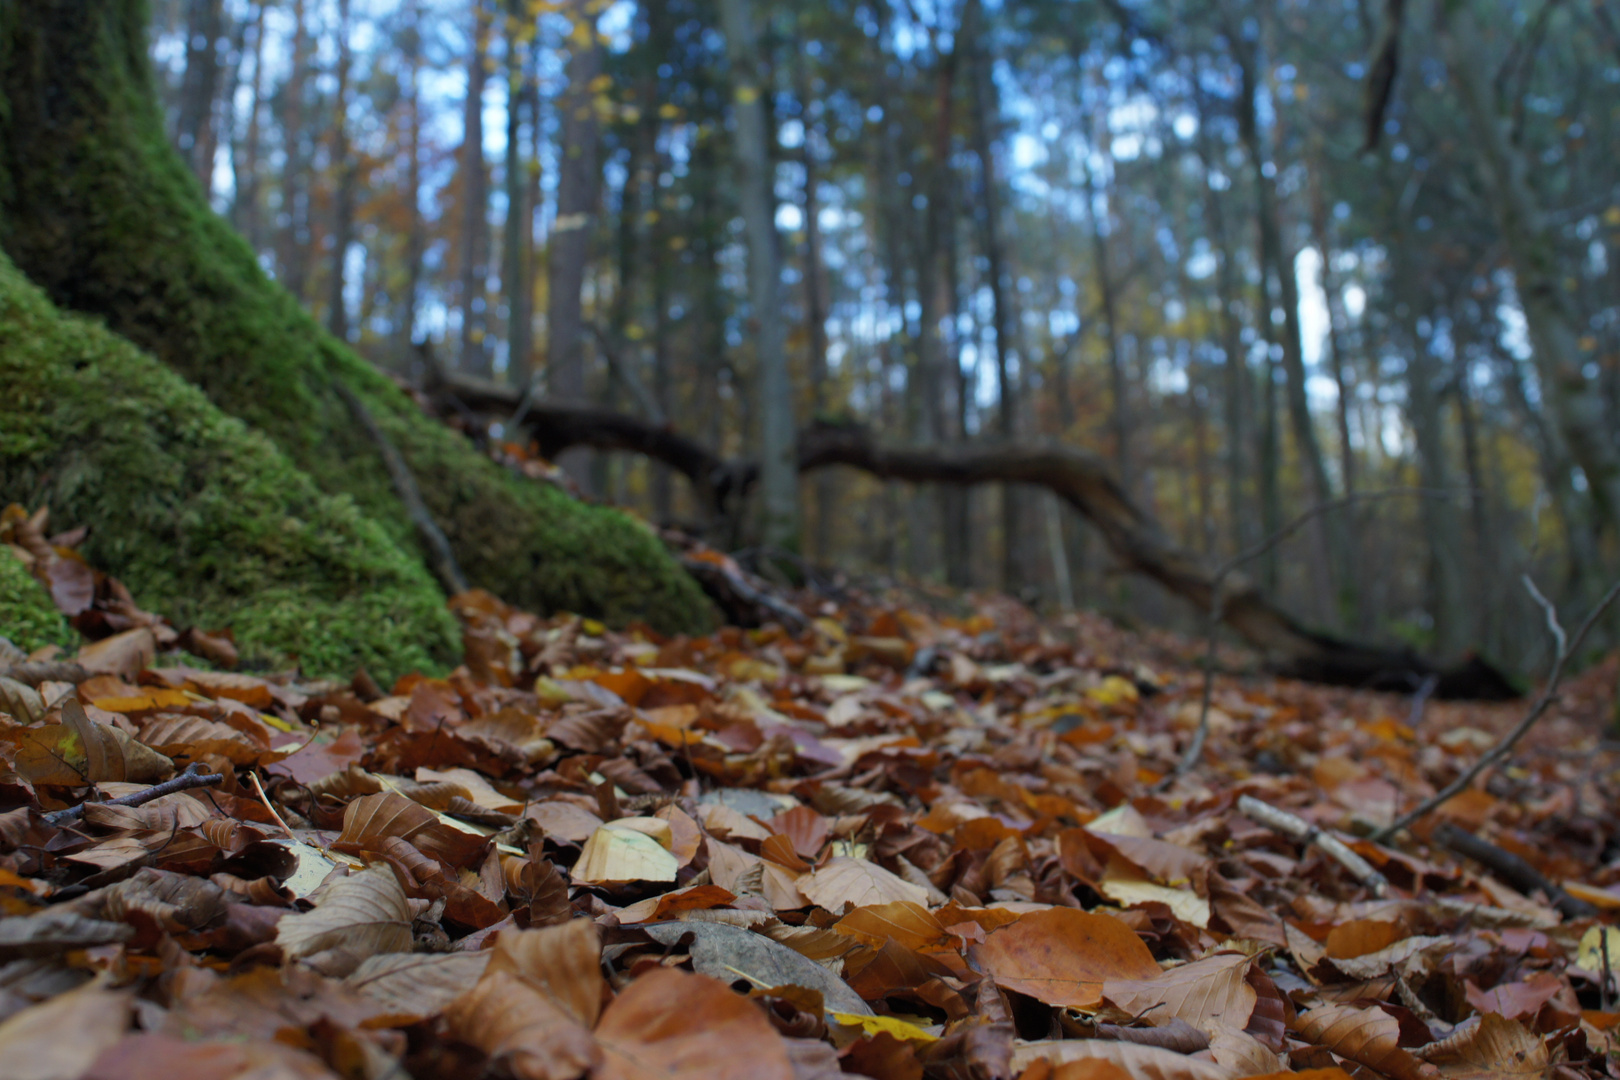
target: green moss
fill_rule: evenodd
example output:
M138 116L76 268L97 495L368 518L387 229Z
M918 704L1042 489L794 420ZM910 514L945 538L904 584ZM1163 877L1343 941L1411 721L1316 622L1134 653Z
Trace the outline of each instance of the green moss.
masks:
M52 644L71 650L78 646L77 636L57 609L44 586L34 577L28 568L5 547L0 547L0 635L28 653Z
M416 472L423 494L471 581L529 609L570 610L618 623L641 617L663 630L698 630L712 624L713 608L650 532L616 510L591 507L508 474L443 425L421 414L401 391L315 324L290 294L267 279L247 244L207 207L201 190L164 138L145 55L145 4L115 0L88 6L74 0L31 0L27 5L0 5L0 199L0 244L58 305L102 316L111 329L152 353L198 387L222 410L264 433L326 493L348 495L398 543L417 552L418 542L375 449L356 426L330 382L340 378L362 398Z
M324 495L266 438L215 408L202 393L160 363L86 318L61 314L4 256L0 256L0 423L0 500L49 505L57 523L93 526L84 553L93 564L122 578L141 604L185 625L232 626L246 663L281 664L296 656L309 673L347 675L361 663L383 680L412 669L440 669L457 655L457 631L439 590L418 561L403 551L346 498Z

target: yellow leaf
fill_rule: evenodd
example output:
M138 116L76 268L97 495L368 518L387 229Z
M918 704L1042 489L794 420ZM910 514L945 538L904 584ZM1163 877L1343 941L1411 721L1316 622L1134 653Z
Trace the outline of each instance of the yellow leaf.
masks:
M637 881L675 881L679 864L674 855L652 836L630 828L615 828L609 824L596 829L587 841L572 871L574 881L592 884Z
M1620 970L1620 927L1609 927L1593 926L1584 934L1577 949L1576 966L1590 973L1601 975L1604 970L1603 945L1603 935L1607 936L1609 971Z
M912 1023L890 1016L869 1016L838 1012L829 1012L830 1017L841 1025L859 1027L865 1035L875 1035L879 1033L886 1033L898 1039L922 1042L937 1041L938 1036Z

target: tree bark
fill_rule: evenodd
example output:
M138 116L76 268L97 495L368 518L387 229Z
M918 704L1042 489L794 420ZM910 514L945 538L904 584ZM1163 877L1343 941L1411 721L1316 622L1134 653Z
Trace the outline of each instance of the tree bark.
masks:
M214 108L218 92L220 68L218 44L223 32L223 0L189 0L186 27L187 40L186 63L182 80L175 144L183 157L206 191L210 188L216 142L214 135Z
M991 129L999 114L988 53L977 41L978 0L969 0L963 15L963 25L975 47L972 54L973 128L974 151L980 165L983 233L994 332L998 398L998 433L1004 441L1018 438L1018 388L1011 370L1014 317L1011 310L1001 215L1000 195ZM1020 496L1015 486L1002 488L1003 588L1015 593L1023 583L1024 554Z
M798 475L795 460L793 404L779 304L779 271L775 214L774 174L764 96L769 91L758 67L759 42L752 23L749 0L721 0L720 10L732 72L733 105L737 123L737 147L742 166L741 197L748 249L750 321L756 344L760 465L760 539L764 545L797 552L799 545Z
M526 76L523 45L530 30L524 0L509 0L506 22L506 54L507 76L505 173L506 215L504 224L502 290L506 300L508 329L508 371L510 381L522 386L531 368L532 316L531 310L530 245L524 233L532 233L527 172L522 151L522 125L526 91Z
M124 420L92 428L102 447L139 446L148 430L207 412L220 435L210 475L226 472L246 455L273 459L286 487L239 496L224 490L183 513L166 495L191 466L153 460L135 483L110 484L65 460L52 475L74 476L82 517L110 538L130 537L102 565L120 577L143 553L138 540L183 527L200 547L160 549L159 571L171 582L210 580L241 583L237 565L280 559L282 532L301 527L304 511L290 503L342 495L324 510L347 520L322 541L326 565L341 566L348 534L416 571L435 595L414 529L380 455L331 384L340 379L363 403L417 478L423 502L437 519L469 581L529 610L566 609L621 623L642 618L675 631L705 625L710 614L696 585L645 530L612 509L589 506L514 476L421 410L390 381L315 323L288 292L267 278L253 252L209 206L164 132L147 55L146 5L138 0L33 0L0 8L0 172L0 247L57 307L81 311L146 351L195 387L161 408L132 403ZM331 634L319 617L299 611L297 577L278 568L282 627ZM272 521L244 539L221 521L260 499L277 509ZM442 614L442 597L424 608ZM371 630L354 628L357 643Z
M328 307L328 330L336 339L348 341L349 323L346 299L347 255L354 238L355 208L358 169L351 150L348 121L350 80L352 61L350 46L350 0L338 0L338 47L331 164L338 174L338 186L335 194L332 261Z
M487 212L489 178L483 148L483 97L491 19L487 0L474 0L471 50L467 60L468 83L464 104L464 132L459 165L461 184L461 225L458 243L460 258L459 300L461 309L460 365L471 374L486 375L491 371L491 360L486 339L485 283L487 275L487 250L490 242Z
M557 202L548 256L548 288L546 392L552 397L582 401L586 396L584 343L586 332L581 301L600 184L598 161L598 130L592 84L601 72L602 50L596 31L594 9L586 0L578 0L570 13L576 24L570 36L570 53L566 69L566 89L557 101L560 127ZM589 454L573 453L558 461L574 482L589 490L591 469Z

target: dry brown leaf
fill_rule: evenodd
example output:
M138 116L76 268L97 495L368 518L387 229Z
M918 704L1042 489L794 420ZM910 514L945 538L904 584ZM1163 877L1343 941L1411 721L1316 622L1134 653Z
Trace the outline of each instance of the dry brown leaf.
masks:
M1040 1061L1050 1062L1055 1071L1065 1063L1095 1060L1113 1064L1135 1080L1233 1080L1237 1074L1224 1067L1162 1049L1119 1042L1087 1039L1033 1042L1015 1046L1012 1057L1014 1072L1020 1072Z
M659 840L636 828L624 827L616 820L596 829L587 841L571 873L575 881L592 884L639 882L675 882L679 867L675 857ZM660 821L661 825L668 831L667 823Z
M33 784L76 786L106 782L155 783L174 775L174 766L170 759L143 745L118 728L91 720L77 700L71 697L62 701L62 723L9 730L0 735L16 747L14 767Z
M562 1010L548 995L510 971L487 969L474 988L455 1000L444 1013L445 1022L455 1037L478 1049L522 1080L573 1080L601 1063L602 1052L586 1027Z
M142 626L119 633L105 639L82 646L77 655L78 662L85 670L94 674L108 674L131 678L150 665L155 657L157 645L156 637L150 628Z
M1478 1023L1463 1028L1442 1041L1423 1048L1417 1053L1432 1066L1438 1067L1440 1075L1455 1080L1487 1080L1494 1078L1546 1077L1552 1065L1552 1058L1543 1040L1520 1022L1491 1013L1481 1015Z
M57 955L68 951L124 941L133 936L135 930L124 924L92 918L61 908L54 908L31 915L0 918L0 963L17 959Z
M1027 994L1050 1005L1090 1008L1100 1003L1104 982L1117 978L1148 980L1160 974L1159 966L1135 932L1118 919L1068 908L1055 908L1026 915L990 933L982 944L972 946L970 955L980 968L995 977L998 986Z
M235 765L243 766L257 764L261 751L245 735L226 724L187 715L171 713L158 713L147 720L141 727L139 741L171 758L197 759L207 755L223 757Z
M1216 1063L1233 1070L1239 1076L1277 1072L1287 1065L1278 1054L1245 1031L1228 1025L1216 1024L1211 1036L1209 1051Z
M133 993L111 990L98 980L20 1011L0 1025L0 1057L7 1080L78 1080L102 1052L122 1039L132 1017Z
M1240 1030L1248 1024L1258 997L1245 978L1251 959L1243 954L1225 953L1214 955L1171 969L1146 980L1110 979L1103 984L1102 996L1119 1008L1156 1025L1173 1017L1180 1019L1212 1038L1217 1030L1226 1027Z
M759 1008L718 980L661 967L633 981L604 1012L595 1034L604 1056L593 1080L793 1080L793 1071L785 1043Z
M278 925L276 940L288 960L301 960L326 975L341 976L352 973L365 959L378 954L410 951L412 914L406 896L392 872L385 868L371 868L331 883L312 912L285 916Z
M875 948L880 948L890 939L910 949L926 949L945 946L953 940L943 924L922 905L904 901L860 907L837 922L831 929Z
M508 972L524 980L551 999L561 1011L586 1028L593 1026L599 1016L606 985L601 970L601 943L596 925L587 919L576 919L556 926L531 930L505 930L498 936L490 963L491 972Z
M838 856L816 869L795 879L797 888L813 903L835 913L843 912L845 904L853 904L856 908L899 902L925 905L927 900L926 890L908 882L868 860Z
M1351 1005L1329 1004L1315 1008L1296 1019L1293 1029L1301 1040L1326 1048L1342 1058L1359 1063L1397 1080L1414 1080L1438 1075L1435 1068L1422 1062L1399 1045L1400 1022L1376 1007L1364 1008Z
M489 951L437 954L386 953L368 958L344 980L348 986L387 1008L392 1018L408 1022L429 1018L443 1011L456 999L476 985L493 955Z
M268 1039L204 1041L187 1040L171 1034L144 1032L131 1034L102 1053L81 1080L278 1080L334 1080L336 1075L314 1054Z

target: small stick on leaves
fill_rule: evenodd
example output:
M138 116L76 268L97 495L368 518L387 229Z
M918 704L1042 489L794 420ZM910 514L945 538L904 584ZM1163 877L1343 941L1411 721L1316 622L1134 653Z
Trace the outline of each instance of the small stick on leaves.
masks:
M143 805L166 795L186 790L222 784L224 779L223 775L206 773L202 764L193 763L185 771L166 781L145 789L95 805L133 807ZM80 818L87 804L82 803L76 806L44 815L44 822L53 825L65 825Z
M1557 645L1554 663L1546 685L1528 712L1502 740L1453 781L1424 802L1372 836L1374 842L1384 842L1423 818L1457 794L1467 789L1483 771L1507 757L1518 743L1550 708L1571 658L1595 624L1620 594L1620 581L1616 581L1604 595L1572 637L1566 637L1553 607L1530 582L1531 594L1547 613L1548 625Z
M1294 815L1245 794L1239 798L1238 808L1247 817L1303 844L1316 844L1323 852L1343 866L1354 878L1377 896L1384 896L1388 887L1387 878L1335 836Z

